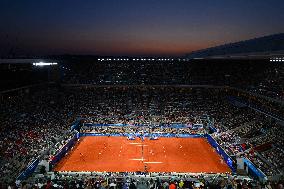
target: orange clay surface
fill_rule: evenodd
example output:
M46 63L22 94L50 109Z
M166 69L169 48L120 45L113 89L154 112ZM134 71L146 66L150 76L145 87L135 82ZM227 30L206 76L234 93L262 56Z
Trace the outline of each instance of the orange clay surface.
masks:
M74 146L73 150L60 161L54 169L56 171L96 171L101 172L105 171L110 172L128 172L145 171L145 166L148 172L170 172L211 173L209 172L220 173L231 172L228 166L224 163L219 155L215 151L213 147L203 138L160 138L157 140L149 140L147 137L143 142L143 156L142 153L142 142L140 138L136 138L136 140L128 140L124 137L87 136L89 137L82 137L78 143Z

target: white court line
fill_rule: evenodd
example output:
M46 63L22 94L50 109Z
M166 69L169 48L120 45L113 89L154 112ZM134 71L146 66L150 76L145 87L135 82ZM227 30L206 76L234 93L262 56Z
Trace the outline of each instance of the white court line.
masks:
M130 160L141 161L145 160L143 158L139 159L134 159L136 158L132 159L128 159Z
M152 164L160 164L164 162L145 162L143 163ZM142 158L138 159L134 158L135 159L128 159L130 160L141 161L146 160Z
M131 144L136 144L134 145L140 144L141 145L143 143L128 143Z
M136 145L139 146L147 146L149 145L144 145L140 144L142 145Z

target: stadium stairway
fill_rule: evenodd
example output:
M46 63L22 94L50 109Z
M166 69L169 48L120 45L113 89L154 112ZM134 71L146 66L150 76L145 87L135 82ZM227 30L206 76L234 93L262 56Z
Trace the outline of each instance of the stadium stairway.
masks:
M239 126L230 130L229 130L225 132L231 133L231 132L239 130L247 126L249 126L255 123L255 121L249 121L251 122L246 122Z
M247 176L247 174L246 170L242 169L237 169L236 174L237 172L237 175L243 176Z

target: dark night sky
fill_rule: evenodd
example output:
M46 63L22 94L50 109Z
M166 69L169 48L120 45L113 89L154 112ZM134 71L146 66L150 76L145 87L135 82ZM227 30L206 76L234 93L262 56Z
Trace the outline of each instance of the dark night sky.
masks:
M44 54L61 54L66 53L73 54L128 55L182 55L191 51L217 45L278 33L284 32L284 0L279 0L75 0L0 0L0 56L10 53L35 55Z

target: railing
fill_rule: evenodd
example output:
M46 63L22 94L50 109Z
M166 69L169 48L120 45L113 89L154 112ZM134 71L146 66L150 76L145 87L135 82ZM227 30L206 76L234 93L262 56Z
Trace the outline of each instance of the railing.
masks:
M41 159L37 158L35 160L30 163L29 163L28 167L15 179L21 181L27 179L35 170L39 163L40 160Z
M244 164L247 166L248 170L247 170L249 174L252 174L250 175L260 180L266 180L267 178L265 174L252 163L249 159L245 158L243 158Z

